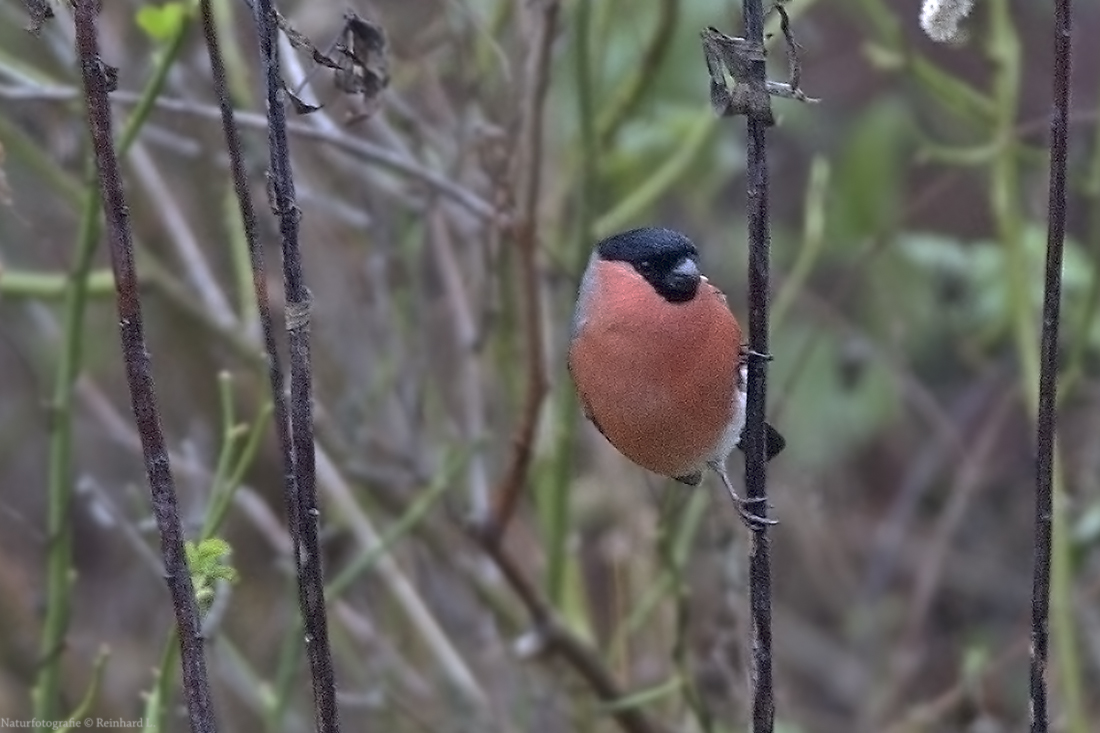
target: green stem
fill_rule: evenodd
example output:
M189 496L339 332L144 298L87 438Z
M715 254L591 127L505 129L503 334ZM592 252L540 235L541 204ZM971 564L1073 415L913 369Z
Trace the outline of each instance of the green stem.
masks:
M174 625L167 637L158 668L154 673L154 685L152 690L148 693L143 713L144 728L142 733L160 733L166 729L167 713L172 692L171 688L174 680L173 671L177 665L179 654L179 645Z
M568 561L569 509L572 480L572 445L577 417L576 401L570 390L558 390L557 450L554 470L548 481L539 481L545 495L539 503L545 522L548 565L546 583L549 602L559 609L564 600ZM578 0L575 21L575 74L582 156L581 174L578 189L575 253L585 252L589 246L597 163L593 106L590 34L592 7L591 0Z
M597 219L594 225L596 238L603 238L620 229L652 206L654 202L674 186L688 170L716 130L713 114L709 108L702 110L685 133L679 145L664 163L641 185L609 211Z
M778 330L784 322L786 315L810 274L819 256L823 250L826 218L825 210L830 172L829 162L819 155L812 163L807 192L802 245L796 259L779 292L772 308L772 330Z
M251 258L242 220L235 194L230 189L224 197L225 209L225 224L237 295L240 320L248 334L256 334L257 342L259 338L260 319L251 266ZM215 6L223 4L215 2Z
M689 499L687 507L681 511L661 572L655 582L650 583L648 589L633 606L631 612L617 630L610 643L608 657L614 658L620 655L629 639L646 625L662 600L677 588L682 581L682 571L686 564L689 552L711 498L707 491L693 491Z
M123 159L148 118L163 87L172 65L182 50L183 43L192 24L190 14L179 26L175 34L165 45L158 55L152 75L144 87L142 94L130 115L117 143L118 156Z
M100 649L93 663L90 681L83 697L77 707L66 716L65 721L71 721L77 727L81 726L83 720L92 709L99 692L106 663L110 655L110 650L105 646ZM70 725L66 725L57 729L55 733L67 733L74 728Z
M71 291L72 273L67 275L55 272L37 272L0 269L0 296L11 298L31 298L45 300L68 296ZM114 289L113 273L108 269L89 271L87 279L87 295L100 297L113 294Z
M70 594L72 578L72 527L70 511L72 504L72 413L74 386L83 358L83 320L88 291L88 275L98 239L99 196L96 186L89 184L86 190L79 237L64 305L64 339L56 374L51 405L49 464L47 491L47 608L40 646L41 668L34 690L34 718L44 721L58 720L61 707L61 659L70 616ZM35 730L46 732L49 727L42 725ZM89 178L93 175L89 161Z
M639 62L628 79L616 86L612 97L599 116L596 127L598 141L607 146L625 120L632 114L657 75L658 70L666 57L676 30L678 18L679 0L660 0L656 24ZM580 38L581 12L587 15L589 11L581 9L587 4L586 0L580 0L578 11L578 38Z
M1083 191L1089 197L1087 235L1087 241L1091 246L1091 253L1093 269L1091 282L1085 300L1085 306L1079 322L1073 332L1073 336L1068 339L1069 351L1066 370L1058 396L1060 402L1066 399L1067 395L1071 394L1084 373L1085 359L1090 347L1090 337L1100 305L1100 125L1095 125L1092 155Z

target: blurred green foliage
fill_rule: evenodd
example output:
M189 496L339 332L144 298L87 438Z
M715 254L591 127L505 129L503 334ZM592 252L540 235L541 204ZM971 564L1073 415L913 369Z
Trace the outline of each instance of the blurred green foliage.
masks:
M706 272L745 313L744 145L741 121L713 118L697 32L706 25L737 33L739 6L698 0L570 0L564 3L550 64L538 213L539 287L550 381L520 513L507 538L521 571L628 692L604 705L565 667L514 655L531 630L523 608L460 530L466 497L497 486L527 387L523 304L510 231L465 210L418 176L357 154L345 138L374 144L511 213L532 4L500 0L412 3L382 0L370 6L389 36L392 85L373 117L333 92L329 77L303 56L286 59L287 86L324 106L293 137L309 281L315 295L314 346L324 541L343 705L386 730L610 731L613 711L629 706L683 731L740 731L745 709L744 536L715 494L660 484L616 455L579 414L562 358L578 275L595 240L642 223L680 227L699 243ZM1038 63L1049 42L1050 8L1021 0L979 3L962 44L936 47L919 33L914 9L881 0L789 1L807 89L820 105L774 104L779 124L769 132L774 309L769 414L791 446L768 470L779 525L774 534L776 665L781 731L972 731L988 721L1015 730L1027 719L1025 664L1033 473L1031 433L1045 232L1047 70ZM89 262L87 311L76 316L89 353L75 356L72 414L43 411L43 389L68 353L58 335L59 300L71 296L84 176L84 123L70 45L59 23L34 42L10 22L0 29L0 141L13 203L0 211L0 487L0 535L43 537L44 486L54 419L74 431L71 478L49 508L74 531L74 551L54 562L60 586L77 574L65 647L44 666L18 642L42 634L35 608L50 542L18 540L0 565L0 603L0 709L25 709L26 690L42 668L58 676L63 702L82 710L132 711L145 690L148 717L177 730L171 614L144 552L153 546L121 378L103 251ZM140 150L128 159L127 178L160 398L188 520L192 567L203 594L217 577L240 572L227 615L209 646L229 730L304 730L311 715L280 513L279 475L245 246L208 92L208 62L191 22L194 3L104 3L105 61L120 67L119 126ZM1098 714L1100 662L1091 646L1100 509L1100 388L1096 369L1100 338L1100 146L1081 71L1073 132L1071 233L1064 266L1063 370L1052 683L1066 731L1084 733ZM215 2L236 105L261 114L248 8ZM264 130L247 126L246 149L268 257L269 287L279 308L277 235L264 207ZM328 2L286 2L280 9L321 47L336 34L344 8ZM226 318L201 297L190 238L233 310ZM787 75L773 17L769 75ZM1088 39L1100 19L1080 3L1078 38ZM1077 69L1100 68L1094 43L1079 45ZM162 81L177 106L168 112L152 103ZM94 652L107 640L115 650L108 665Z

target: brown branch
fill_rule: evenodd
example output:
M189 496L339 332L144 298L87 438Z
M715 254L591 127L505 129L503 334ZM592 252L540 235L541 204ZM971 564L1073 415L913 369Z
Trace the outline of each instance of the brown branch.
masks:
M610 714L625 733L659 733L664 729L650 720L638 707L618 707L613 705L622 701L624 694L596 651L577 637L558 621L550 605L527 579L512 557L505 551L498 535L491 532L494 527L471 527L470 534L492 560L508 584L519 598L530 616L537 642L537 650L543 653L558 655L578 673L602 702L612 706Z
M297 137L313 140L347 152L361 159L414 180L430 191L437 193L460 206L480 221L492 222L499 219L498 213L492 205L472 190L448 178L413 158L398 151L384 148L369 141L338 130L317 127L300 121L287 120L286 130ZM0 85L0 99L15 101L67 101L78 97L78 90L65 86L16 86ZM155 109L175 115L184 115L210 120L220 119L221 113L218 107L191 100L165 97L158 97L153 104ZM267 119L263 114L234 109L235 122L241 128L267 130ZM119 90L111 95L111 103L130 107L140 102L143 96L138 92Z
M217 729L206 668L198 609L186 560L176 494L157 404L149 354L146 345L135 269L132 236L118 158L114 146L109 95L117 80L117 70L105 65L99 55L96 25L100 0L78 0L74 10L76 45L86 97L87 117L95 158L116 287L120 334L130 396L150 486L152 507L160 536L165 575L171 596L178 629L183 683L191 730L195 733L215 733Z
M552 44L560 5L558 0L540 0L534 13L534 27L522 85L521 128L518 138L514 172L517 212L512 231L518 252L519 284L523 306L526 338L527 384L522 414L512 440L512 458L495 492L496 502L491 517L475 517L476 521L487 523L485 531L498 542L515 510L531 459L535 432L548 383L544 362L540 286L537 265L537 215L542 155L542 126Z

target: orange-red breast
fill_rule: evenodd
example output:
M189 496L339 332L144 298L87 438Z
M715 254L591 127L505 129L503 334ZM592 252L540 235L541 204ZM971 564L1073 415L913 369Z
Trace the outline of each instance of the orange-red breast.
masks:
M669 229L641 228L614 235L596 245L583 277L573 319L568 365L586 415L621 454L646 469L690 485L700 484L704 467L712 468L730 492L743 518L752 526L759 526L761 518L749 512L730 484L725 465L729 453L739 445L745 420L746 377L740 328L723 294L699 272L697 247L685 235ZM786 443L779 433L767 425L767 455L769 459L781 451Z

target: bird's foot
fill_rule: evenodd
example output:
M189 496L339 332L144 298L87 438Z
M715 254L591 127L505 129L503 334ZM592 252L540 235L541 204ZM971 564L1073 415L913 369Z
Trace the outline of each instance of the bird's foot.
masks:
M753 504L758 504L767 500L763 497L753 497L743 498L731 491L731 495L735 506L742 521L749 529L755 532L760 532L768 527L778 524L777 520L758 515L748 507Z
M747 347L743 347L740 353L744 356L768 362L772 361L774 358L772 354L760 352Z
M708 466L717 474L732 500L744 524L751 530L755 532L761 532L769 526L779 524L776 520L761 516L750 510L749 505L766 502L766 497L752 497L742 498L733 487L721 461L717 460L708 461Z

